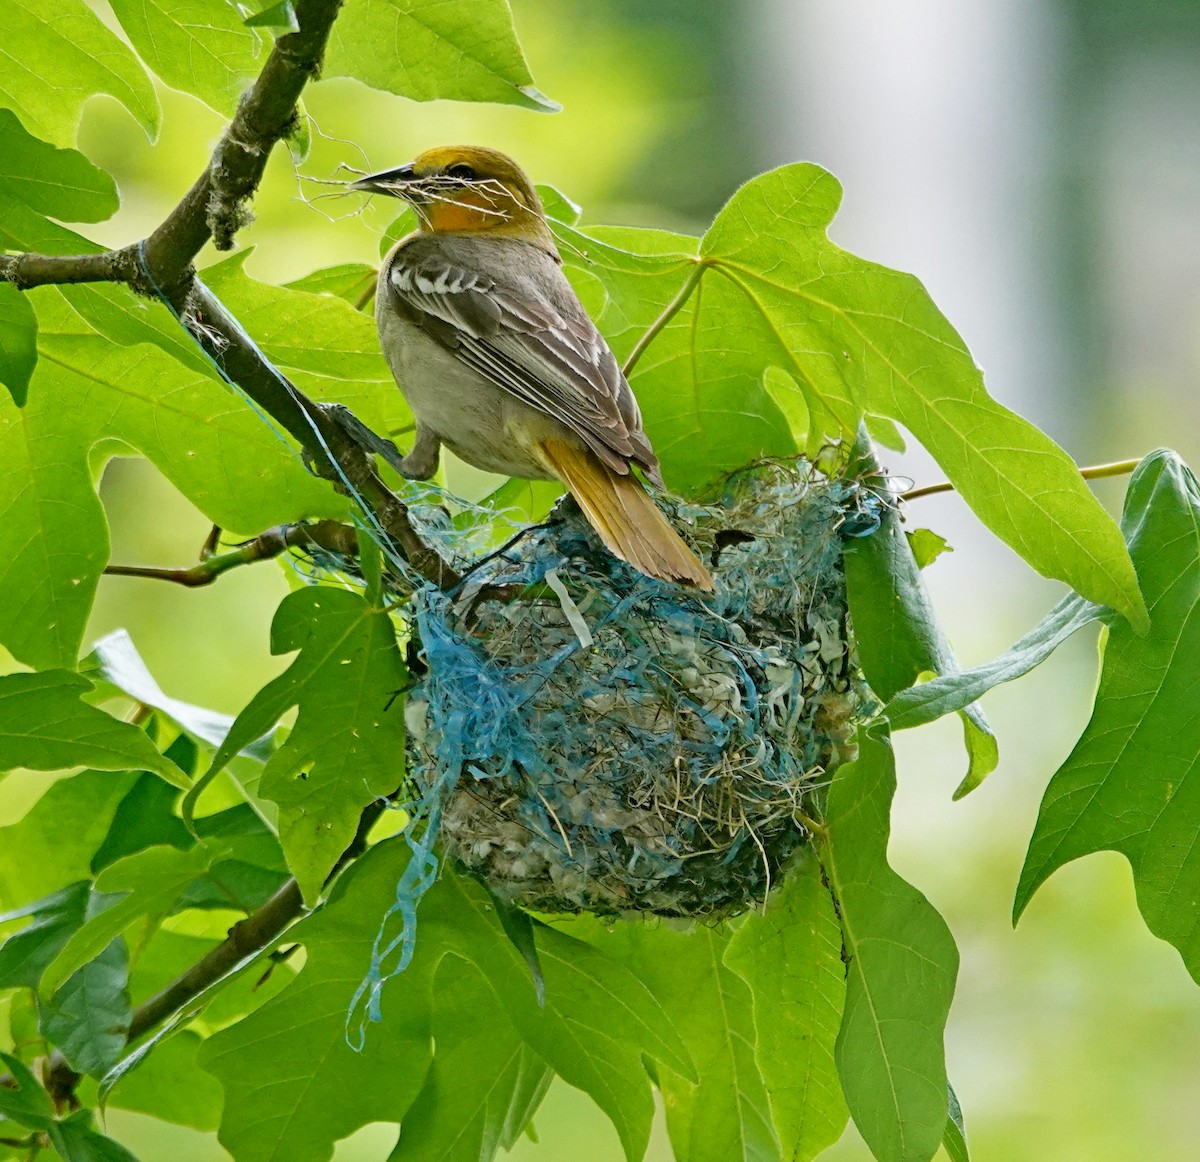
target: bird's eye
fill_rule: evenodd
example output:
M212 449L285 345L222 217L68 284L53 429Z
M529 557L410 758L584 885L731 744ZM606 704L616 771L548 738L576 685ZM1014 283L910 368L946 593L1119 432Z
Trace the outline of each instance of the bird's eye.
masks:
M449 167L446 172L447 176L465 181L469 181L475 179L477 175L473 167L464 163L458 163Z

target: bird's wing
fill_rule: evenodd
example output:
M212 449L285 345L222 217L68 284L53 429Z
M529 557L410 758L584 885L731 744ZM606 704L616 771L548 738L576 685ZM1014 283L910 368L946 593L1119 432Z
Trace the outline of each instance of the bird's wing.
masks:
M614 470L625 474L630 460L642 467L655 482L660 482L657 461L642 428L636 401L609 347L579 303L575 311L557 306L529 278L509 282L458 262L447 255L403 247L396 251L388 271L389 305L425 331L455 357L519 399L568 426Z

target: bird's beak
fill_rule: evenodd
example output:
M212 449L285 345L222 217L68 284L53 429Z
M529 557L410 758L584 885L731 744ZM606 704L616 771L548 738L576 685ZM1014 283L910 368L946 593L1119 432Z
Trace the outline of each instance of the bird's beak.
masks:
M403 186L418 179L411 162L394 169L363 177L350 184L349 189L398 197L403 196Z

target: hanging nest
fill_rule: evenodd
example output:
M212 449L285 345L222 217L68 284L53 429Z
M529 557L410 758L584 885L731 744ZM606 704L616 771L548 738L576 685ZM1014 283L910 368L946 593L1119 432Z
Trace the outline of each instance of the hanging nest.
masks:
M848 634L840 539L876 528L882 501L852 481L827 477L805 461L763 464L733 476L718 503L702 506L662 498L674 524L714 571L716 593L705 597L646 578L607 553L571 503L475 571L473 583L527 586L526 600L478 603L469 617L444 594L425 588L414 599L413 622L427 671L407 701L410 777L415 785L413 854L429 873L433 844L474 873L500 898L541 912L652 913L667 916L724 916L763 900L784 861L804 840L807 799L848 756L863 689ZM401 885L401 910L409 914L431 874L415 875Z

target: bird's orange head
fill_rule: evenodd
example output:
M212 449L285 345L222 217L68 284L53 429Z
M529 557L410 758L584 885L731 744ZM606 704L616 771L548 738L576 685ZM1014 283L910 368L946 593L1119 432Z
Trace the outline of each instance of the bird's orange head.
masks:
M501 152L486 147L466 146L443 146L422 152L412 163L355 181L350 188L399 197L413 205L423 230L436 233L475 234L518 238L538 245L557 256L541 202L529 178L513 160Z

